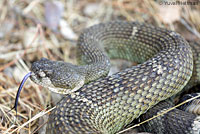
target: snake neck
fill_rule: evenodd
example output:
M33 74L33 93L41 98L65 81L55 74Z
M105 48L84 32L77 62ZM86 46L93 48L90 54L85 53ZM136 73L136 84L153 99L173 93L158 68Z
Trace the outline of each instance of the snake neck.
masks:
M93 36L91 32L87 32L84 34L85 32L84 32L79 39L77 45L77 59L80 66L78 66L79 70L80 72L81 70L81 74L84 75L85 79L85 83L88 83L102 77L104 77L108 75L110 68L110 59L107 54L102 50L104 49L102 43L103 42L98 40L98 36L94 35Z
M110 68L110 61L108 60L104 60L106 61L102 61L98 63L95 63L87 65L83 65L78 67L82 76L83 74L85 78L84 84L85 82L85 84L95 80L99 78L107 76L109 72Z

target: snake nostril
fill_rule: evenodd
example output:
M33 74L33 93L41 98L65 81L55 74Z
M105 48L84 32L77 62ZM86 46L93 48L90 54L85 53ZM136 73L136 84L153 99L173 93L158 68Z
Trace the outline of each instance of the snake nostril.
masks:
M36 62L34 62L31 67L31 71L35 72L40 69L38 67L38 66Z

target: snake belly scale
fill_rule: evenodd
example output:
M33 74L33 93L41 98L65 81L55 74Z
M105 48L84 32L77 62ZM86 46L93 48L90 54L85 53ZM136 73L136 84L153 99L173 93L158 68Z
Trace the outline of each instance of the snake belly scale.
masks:
M48 122L47 133L86 134L100 133L107 134L113 134L121 130L132 121L137 118L159 102L168 98L174 95L183 89L192 76L193 64L193 57L191 48L188 43L180 35L173 31L155 27L147 24L143 24L136 22L116 21L114 22L102 23L91 27L84 30L80 36L78 42L78 58L81 64L80 66L74 66L79 73L84 76L82 80L87 84L83 85L81 88L70 94L65 96L58 104L56 109L51 114ZM55 69L57 65L56 75L62 73L57 73L65 63L64 62L50 61L46 59L42 59L32 65L31 71L33 72L31 79L35 82L44 86L52 84L54 87L65 88L63 85L65 78L59 79L55 82L52 70L49 72L46 67L48 66L48 70L52 64ZM121 58L131 61L135 61L141 64L126 69L110 76L106 76L110 67L110 62L108 57L113 58ZM46 79L48 79L48 83L44 83Z

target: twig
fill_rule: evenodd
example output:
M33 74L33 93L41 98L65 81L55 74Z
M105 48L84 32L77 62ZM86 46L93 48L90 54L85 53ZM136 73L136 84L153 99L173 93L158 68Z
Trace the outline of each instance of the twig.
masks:
M195 29L197 28L191 27L182 17L180 20L181 24L183 24L187 29L188 30L195 35L200 39L200 33Z
M27 49L31 48L31 44L33 44L37 37L39 32L39 26L40 26L38 23L37 28L37 32L34 37L33 39L28 46L24 51L19 57L22 57L26 54L27 50ZM16 62L17 62L18 58L15 58L15 59L11 61L7 64L2 67L0 67L0 72L4 70L6 68L12 65Z
M19 131L28 124L37 119L41 117L51 111L57 107L55 105L54 107L45 112L46 111L42 111L36 115L28 121L23 124L17 128L13 130L10 134L15 133L13 132Z
M35 24L39 24L44 27L48 28L48 25L44 22L41 21L34 17L27 15L26 16L23 12L22 14L22 11L21 11L15 7L14 7L10 9L12 10L12 11L18 15L23 17L24 18L29 19L35 23ZM60 36L64 37L63 36L63 35L59 32L51 30L51 32L52 32L57 35ZM66 37L63 39L67 39L65 40L69 41L73 43L76 43L76 40L68 39Z

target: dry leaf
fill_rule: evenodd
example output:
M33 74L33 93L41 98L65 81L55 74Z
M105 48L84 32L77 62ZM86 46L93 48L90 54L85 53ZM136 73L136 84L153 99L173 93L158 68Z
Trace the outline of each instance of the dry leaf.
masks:
M38 46L38 42L39 38L35 38L37 39L32 43L30 42L32 42L34 38L36 33L37 33L37 28L35 27L30 27L27 29L26 30L23 35L23 43L25 47L28 47L30 45L34 47L37 47Z
M66 21L62 19L61 18L60 25L60 31L63 36L67 39L72 39L73 40L77 39L77 36L73 31L67 22L68 21Z
M58 25L63 13L64 9L64 7L62 3L58 1L54 1L48 2L49 1L45 2L45 18L47 25L51 30L56 31L57 31Z
M4 37L7 33L12 32L10 31L14 28L15 22L15 21L9 19L7 20L3 21L5 22L1 22L0 27L0 39L4 38Z
M158 14L162 21L167 24L170 24L180 19L181 15L181 10L180 6L176 5L163 5L159 6L159 12Z
M83 10L84 14L88 15L89 16L93 16L97 13L97 9L101 8L100 7L100 4L98 3L89 3Z

